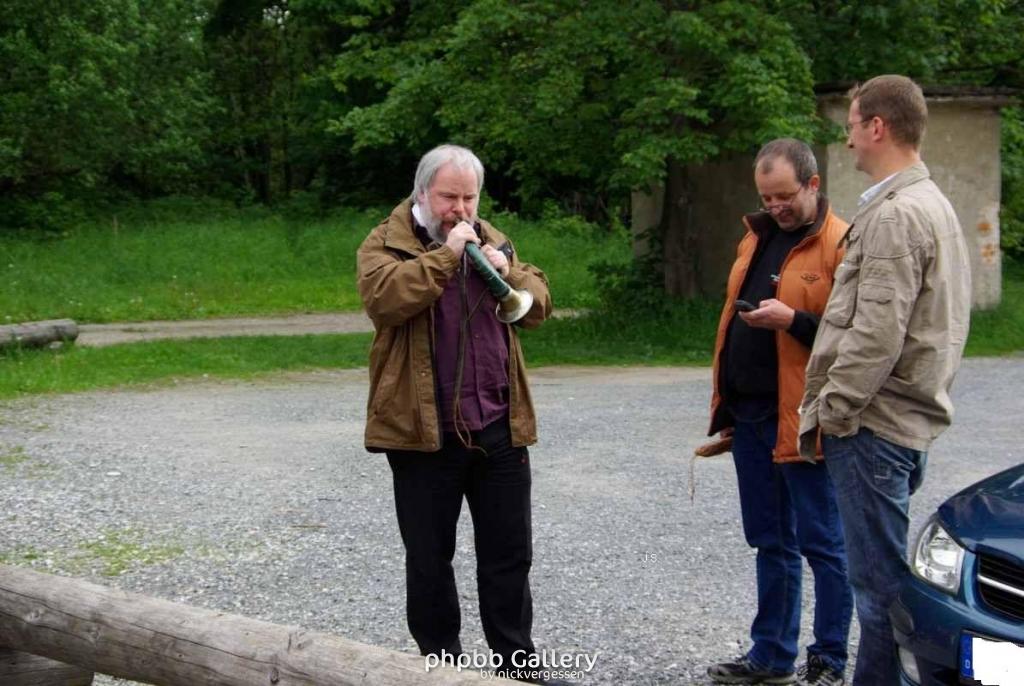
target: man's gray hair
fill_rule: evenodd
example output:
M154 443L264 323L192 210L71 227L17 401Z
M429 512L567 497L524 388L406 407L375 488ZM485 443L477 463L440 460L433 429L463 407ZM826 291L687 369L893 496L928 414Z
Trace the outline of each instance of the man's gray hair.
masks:
M754 162L755 171L760 170L765 173L771 172L774 160L781 157L786 160L792 165L798 182L804 187L818 172L818 168L815 156L809 145L802 141L792 138L779 138L766 143L759 151Z
M484 167L480 160L472 151L465 147L449 144L443 144L427 152L421 159L418 165L414 181L414 188L410 197L414 202L418 201L420 195L426 193L430 188L439 169L445 165L450 164L459 169L472 169L475 173L478 181L477 188L479 194L482 189L484 178Z

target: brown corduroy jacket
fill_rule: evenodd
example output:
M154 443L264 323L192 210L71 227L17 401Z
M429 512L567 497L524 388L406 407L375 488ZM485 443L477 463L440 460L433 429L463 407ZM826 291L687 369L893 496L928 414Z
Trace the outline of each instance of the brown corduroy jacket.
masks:
M433 348L433 305L459 267L459 259L446 245L428 251L414 233L411 201L407 200L396 207L385 221L372 230L357 253L358 287L366 311L376 328L369 359L370 384L364 444L369 451L402 450L432 452L441 449L442 431L435 386ZM546 278L538 268L520 261L513 250L507 281L512 288L529 290L535 301L526 316L514 325L509 325L509 413L512 445L529 446L537 441L536 421L517 327L535 328L551 314L552 305ZM483 242L497 247L507 242L506 237L487 222L480 221Z

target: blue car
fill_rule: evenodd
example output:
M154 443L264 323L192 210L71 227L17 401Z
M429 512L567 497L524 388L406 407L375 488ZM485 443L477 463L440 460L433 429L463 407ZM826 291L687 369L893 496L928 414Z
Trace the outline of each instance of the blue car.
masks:
M910 565L913 573L904 584L890 612L899 651L903 686L973 684L1024 685L1024 465L1018 465L974 484L948 499L926 523L911 551Z

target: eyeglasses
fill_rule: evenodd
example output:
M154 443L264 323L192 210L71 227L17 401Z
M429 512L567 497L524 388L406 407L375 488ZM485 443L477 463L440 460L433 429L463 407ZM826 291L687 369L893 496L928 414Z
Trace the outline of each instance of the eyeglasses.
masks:
M792 207L799 194L807 185L801 185L797 190L789 193L785 193L775 194L773 201L766 201L762 196L760 210L771 213L778 211L784 211Z
M859 120L852 122L847 121L844 125L845 132L848 137L851 135L854 126L858 124L870 123L873 119L873 117L870 118L863 118Z

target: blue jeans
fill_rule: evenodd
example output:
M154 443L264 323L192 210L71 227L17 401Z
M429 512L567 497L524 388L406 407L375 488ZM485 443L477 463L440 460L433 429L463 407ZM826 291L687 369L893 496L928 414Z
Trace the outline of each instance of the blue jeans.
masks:
M923 480L927 457L926 453L899 446L878 437L871 430L863 429L849 437L824 436L823 444L826 463L834 483L849 555L850 580L853 586L861 634L853 686L883 686L899 683L898 658L888 611L909 568L906 560L907 548L909 499Z
M747 657L758 666L781 672L792 671L798 652L801 599L802 556L806 557L813 573L815 586L814 644L808 647L808 654L821 656L831 667L842 673L847 662L847 641L853 606L851 590L847 579L846 560L839 513L828 471L823 464L798 463L774 464L771 459L777 433L777 416L754 422L736 421L733 452L737 474L744 532L747 543L757 551L758 610L751 627L753 645Z

